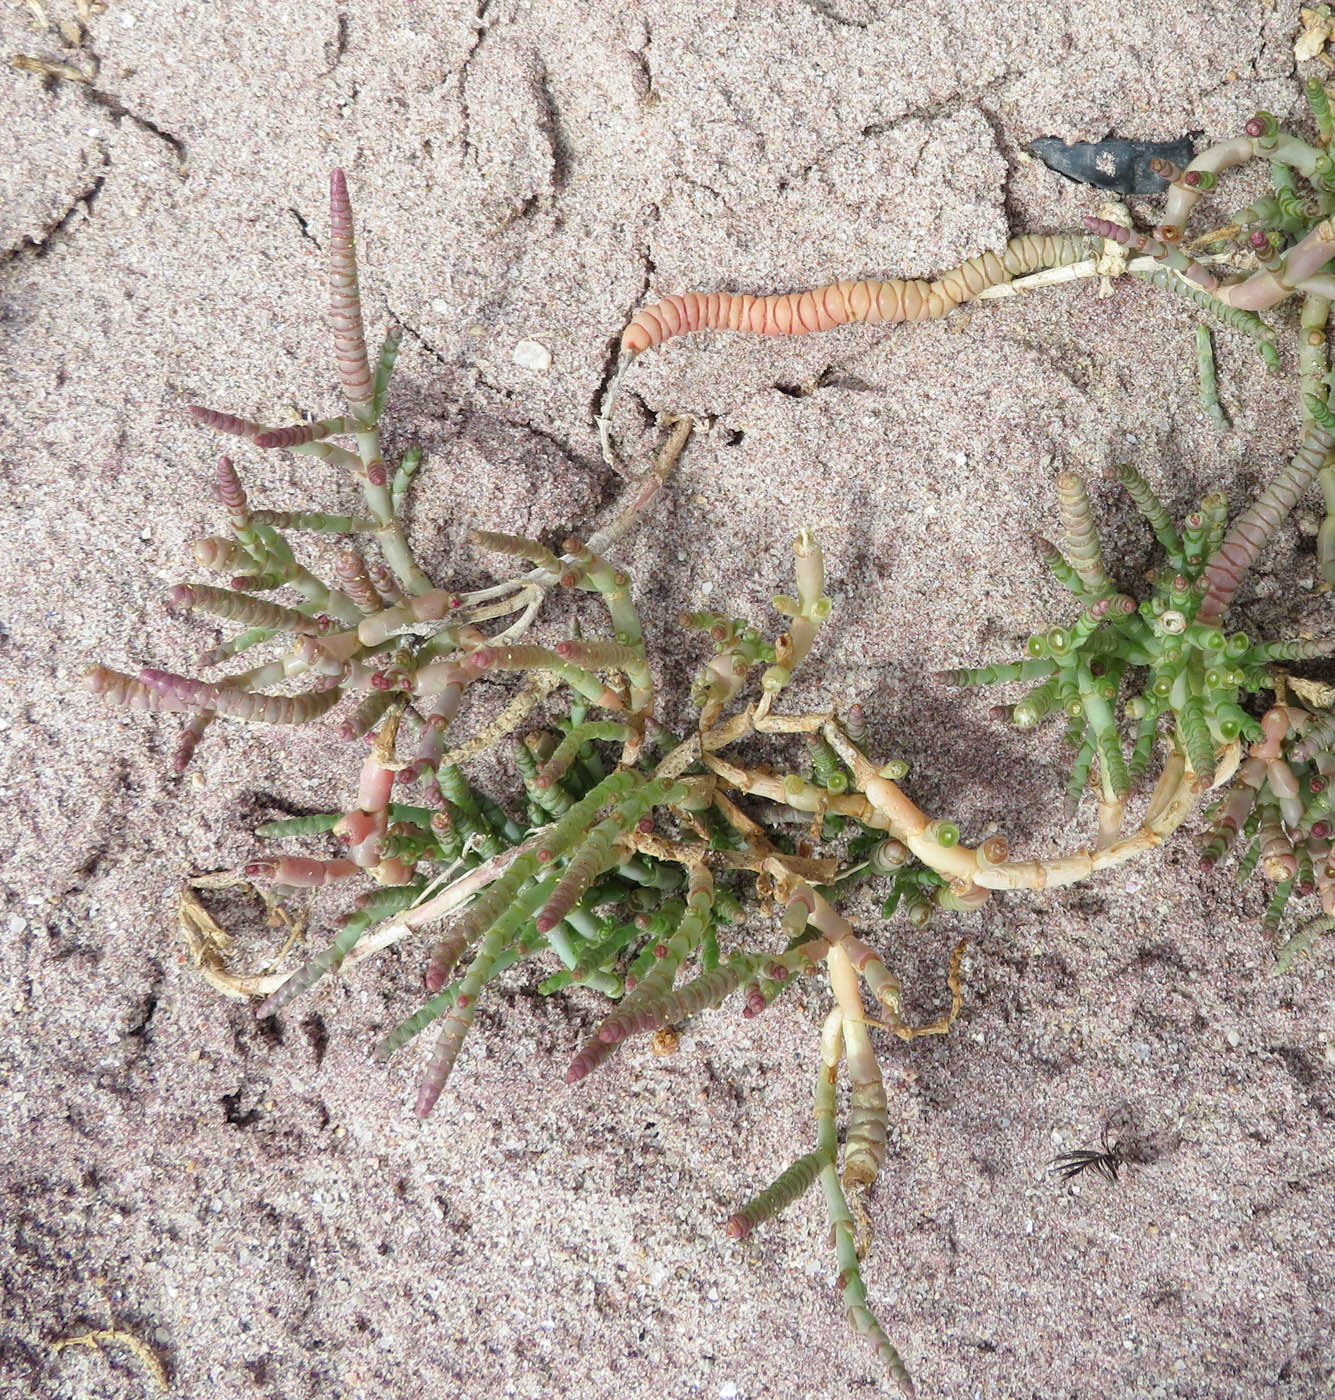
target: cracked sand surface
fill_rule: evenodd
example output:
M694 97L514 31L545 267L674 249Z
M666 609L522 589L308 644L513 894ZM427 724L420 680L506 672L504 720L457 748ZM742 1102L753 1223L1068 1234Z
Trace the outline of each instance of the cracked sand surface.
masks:
M191 574L186 543L219 525L206 486L221 443L185 419L191 401L276 420L335 405L322 276L327 170L346 166L357 213L368 326L395 314L409 330L392 395L388 445L425 447L409 527L434 578L476 585L489 563L465 542L473 526L561 536L616 496L591 423L621 325L644 300L680 290L778 291L847 276L928 275L1017 232L1071 229L1100 199L1021 158L1027 138L1227 136L1257 107L1294 114L1296 7L1012 6L971 38L952 7L838 0L788 7L591 0L257 5L115 0L86 23L91 85L0 68L0 510L9 547L0 563L0 758L12 829L0 877L5 1111L0 1117L0 1395L142 1397L148 1381L125 1350L47 1349L52 1338L114 1325L152 1342L186 1397L825 1397L877 1394L882 1379L841 1316L819 1206L807 1201L739 1247L721 1232L729 1211L810 1144L810 1072L826 996L815 984L752 1022L729 1006L696 1019L669 1060L636 1041L583 1086L561 1081L599 1000L537 998L537 972L514 975L487 1001L444 1100L423 1126L409 1112L419 1057L372 1065L368 1047L417 997L425 949L401 945L261 1027L182 965L173 902L182 876L252 857L251 827L282 802L313 809L347 797L355 766L326 724L284 735L217 724L184 782L167 776L176 725L114 711L77 686L87 665L189 667L209 629L163 613L165 587ZM922 933L857 912L924 1017L934 1014L956 932L972 936L963 1016L951 1037L887 1050L893 1153L873 1199L876 1238L864 1272L872 1302L926 1397L1319 1397L1335 1371L1335 1058L1330 961L1275 983L1258 929L1263 890L1196 875L1190 843L1176 840L1159 861L1066 893L1010 898ZM648 354L629 374L616 424L631 462L644 461L659 411L707 414L657 512L621 546L666 683L683 691L700 658L680 645L671 619L699 601L759 618L788 582L794 528L819 532L836 606L795 700L863 699L886 750L911 761L910 791L975 834L998 822L1019 851L1064 845L1055 736L1007 733L986 721L988 699L931 688L923 671L995 660L1069 608L1028 543L1054 520L1051 477L1135 460L1179 510L1219 483L1239 498L1295 445L1291 357L1278 384L1237 336L1215 336L1230 435L1217 437L1196 408L1189 308L1136 284L1103 301L1091 284L971 308L926 327L853 327L789 343L703 336ZM1246 617L1329 632L1302 512L1268 554L1243 604ZM1043 1172L1055 1151L1095 1144L1107 1116L1131 1116L1157 1153L1121 1181L1058 1188ZM349 489L307 459L234 452L256 501L346 508ZM1149 561L1148 537L1114 489L1095 485L1096 510L1134 572ZM0 48L57 62L79 57L5 6ZM541 376L514 363L523 338L552 352Z

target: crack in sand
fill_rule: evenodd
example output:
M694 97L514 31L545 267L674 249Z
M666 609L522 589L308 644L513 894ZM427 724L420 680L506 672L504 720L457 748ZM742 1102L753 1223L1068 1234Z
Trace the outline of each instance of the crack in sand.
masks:
M82 188L72 196L61 211L48 220L36 234L26 235L19 241L0 253L0 266L28 255L38 259L44 257L56 248L62 240L62 235L69 234L82 214L82 223L88 222L92 215L92 209L106 182L109 162L99 146L98 151L104 162Z

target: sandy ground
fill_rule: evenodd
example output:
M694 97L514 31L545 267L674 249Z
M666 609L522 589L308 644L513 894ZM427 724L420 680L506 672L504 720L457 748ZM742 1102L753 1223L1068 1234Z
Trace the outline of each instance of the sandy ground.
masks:
M427 448L411 530L435 578L480 583L488 565L465 541L475 525L550 535L588 526L617 497L591 424L616 331L647 295L692 288L767 291L864 274L929 274L1021 231L1069 230L1099 199L1023 159L1026 138L1230 136L1258 106L1299 121L1292 4L1103 3L972 8L832 0L773 6L599 0L230 4L112 0L71 47L15 3L0 10L0 49L97 69L87 86L0 67L0 598L0 726L11 834L0 875L2 1031L0 1395L141 1397L153 1384L126 1350L51 1349L51 1340L95 1328L125 1328L157 1349L177 1395L193 1397L845 1397L882 1393L874 1358L846 1329L816 1200L738 1248L719 1229L728 1212L807 1146L816 1029L828 1002L818 983L751 1022L731 1006L699 1018L667 1061L636 1043L586 1085L567 1089L562 1071L599 1001L537 997L538 971L517 972L489 1000L440 1109L422 1125L409 1112L421 1052L372 1065L374 1038L415 1004L424 950L396 948L262 1028L185 966L174 910L182 876L247 859L260 816L348 800L355 766L325 724L290 733L215 725L185 781L167 774L177 726L116 712L77 684L88 664L188 666L209 629L163 612L164 587L188 574L186 543L222 523L207 488L218 442L184 418L190 401L273 420L336 408L324 317L327 170L347 167L359 216L368 319L408 328L389 422ZM1185 836L1155 859L1069 893L1010 897L922 932L866 920L924 1016L940 1007L950 944L970 934L963 1015L949 1039L885 1046L893 1153L876 1193L868 1290L926 1397L1319 1397L1335 1377L1335 1033L1330 949L1298 979L1272 981L1258 923L1265 890L1198 874ZM1006 659L1028 632L1072 616L1028 542L1053 526L1052 476L1135 460L1180 511L1219 484L1241 499L1296 446L1291 335L1278 380L1230 333L1216 337L1230 434L1216 435L1196 407L1188 309L1129 282L997 302L922 328L853 328L784 345L719 335L670 346L634 368L618 422L633 460L644 461L659 411L707 416L654 518L621 548L675 705L700 659L670 620L698 600L760 618L789 573L794 528L818 530L838 603L797 700L864 700L881 748L911 760L913 793L978 838L995 824L1027 851L1066 847L1056 734L1016 736L986 722L987 698L936 688L923 669ZM1312 502L1285 530L1243 600L1248 621L1329 630L1329 601L1313 590ZM316 463L241 451L254 499L278 508L351 502L349 489ZM1056 1150L1095 1143L1110 1119L1148 1144L1120 1185L1056 1186L1043 1169ZM1147 534L1112 488L1094 494L1129 582L1151 560ZM544 375L514 363L525 337L552 351Z

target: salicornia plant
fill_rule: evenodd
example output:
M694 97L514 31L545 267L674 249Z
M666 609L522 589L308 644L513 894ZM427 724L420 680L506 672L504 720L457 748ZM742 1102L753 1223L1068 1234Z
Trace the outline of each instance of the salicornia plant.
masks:
M1284 135L1262 113L1240 137L1174 172L1167 217L1154 238L1095 220L1091 232L1144 255L1131 269L1184 292L1277 361L1275 334L1256 313L1301 291L1304 433L1294 459L1232 524L1217 492L1177 526L1141 471L1124 466L1117 475L1164 552L1139 600L1105 561L1083 481L1068 473L1056 481L1065 551L1040 541L1042 556L1074 597L1073 614L1030 638L1025 658L943 673L953 685L1026 684L1009 715L1024 728L1060 714L1074 759L1065 798L1072 813L1091 783L1098 797L1098 838L1066 854L1013 858L1003 833L970 846L955 821L923 811L905 789L906 765L879 757L860 709L791 712L784 700L831 610L820 546L807 529L795 537L793 594L772 599L780 627L710 611L681 615L688 646L713 646L688 690L696 708L685 724L653 678L684 679L680 660L652 665L630 578L608 555L661 491L693 428L673 419L657 457L608 526L554 549L520 536L478 531L475 546L516 563L496 586L459 591L428 578L409 545L402 513L421 454L386 462L379 434L400 339L392 327L372 358L363 331L350 205L342 172L331 178L331 311L343 413L286 427L196 407L196 421L264 450L287 448L352 475L362 492L357 514L257 508L229 457L218 464L215 489L229 529L194 545L197 562L225 582L176 586L170 604L223 618L241 629L199 659L207 680L150 668L133 675L95 666L87 684L132 708L184 714L178 772L216 716L263 724L302 724L338 710L339 735L360 745L356 790L339 810L266 824L259 837L304 844L254 858L242 873L275 896L332 884L359 891L331 940L295 971L246 980L264 1016L278 1013L328 975L390 942L430 929L425 999L381 1040L380 1059L433 1031L415 1103L420 1116L436 1107L492 982L521 959L540 960L545 995L578 984L607 997L607 1012L568 1061L567 1082L586 1081L629 1037L661 1032L734 996L753 1017L802 978L823 974L834 1002L821 1030L814 1096L815 1145L727 1219L727 1234L741 1241L819 1182L832 1227L846 1315L906 1395L914 1384L873 1310L859 1270L866 1195L885 1163L890 1110L871 1027L905 1040L947 1032L962 1007L963 942L950 957L950 1005L926 1026L907 1021L897 976L839 908L851 890L876 891L884 912L923 926L937 909L967 914L999 892L1072 884L1158 848L1192 813L1207 787L1223 789L1202 842L1202 863L1214 865L1240 833L1276 889L1266 924L1274 930L1289 894L1319 893L1324 915L1284 944L1283 967L1335 921L1334 724L1331 712L1276 667L1330 655L1335 645L1298 638L1265 642L1224 624L1242 578L1303 491L1317 478L1335 503L1335 427L1325 346L1335 188L1320 102L1321 149ZM852 320L935 316L1039 266L1075 273L1093 239L1018 239L929 283L847 283L747 309L751 329L791 332ZM1220 170L1257 155L1271 160L1275 196L1236 216L1261 262L1254 275L1226 287L1177 245L1186 215ZM627 343L626 359L673 333L727 323L741 301L663 301ZM528 636L553 590L576 590L596 599L604 626L542 643ZM491 750L513 759L520 803L482 791L466 776L471 759ZM306 531L342 539L331 578L310 571L294 541ZM465 698L514 676L475 733L458 734ZM1197 339L1204 405L1222 427L1208 334ZM1323 528L1323 567L1335 573L1335 527ZM1137 821L1127 822L1133 790L1153 780ZM841 1144L837 1087L842 1062L848 1089ZM1280 694L1258 717L1251 697L1271 688Z

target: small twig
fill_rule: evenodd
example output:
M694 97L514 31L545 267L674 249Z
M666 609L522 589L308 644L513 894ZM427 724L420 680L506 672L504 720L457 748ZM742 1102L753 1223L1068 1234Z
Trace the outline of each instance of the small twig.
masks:
M102 1352L110 1345L120 1346L129 1350L145 1369L160 1390L167 1394L170 1388L166 1370L161 1360L152 1347L130 1332L114 1328L110 1329L97 1329L76 1335L55 1339L47 1344L51 1351L58 1353L70 1346L83 1346Z

